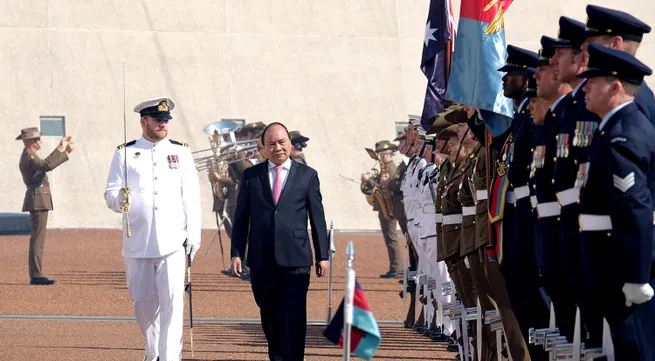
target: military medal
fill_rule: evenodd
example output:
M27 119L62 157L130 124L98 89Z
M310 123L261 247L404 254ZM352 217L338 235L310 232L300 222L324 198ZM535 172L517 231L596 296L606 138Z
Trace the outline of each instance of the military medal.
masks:
M581 188L586 184L588 177L588 173L590 165L590 162L585 162L587 163L580 164L579 167L576 177L576 179L574 187L577 188Z
M573 145L577 147L580 143L580 137L581 133L580 130L581 122L577 121L579 122L576 122L576 128L574 134Z
M570 135L567 133L562 133L558 135L557 139L558 143L557 150L557 157L560 158L568 158L569 154L569 139Z
M179 160L177 155L168 155L167 158L169 164L169 168L174 169L178 169L179 167Z

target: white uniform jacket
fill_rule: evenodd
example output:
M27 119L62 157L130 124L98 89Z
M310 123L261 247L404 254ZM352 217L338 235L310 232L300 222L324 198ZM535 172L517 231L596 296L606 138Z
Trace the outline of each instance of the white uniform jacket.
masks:
M165 256L179 249L186 240L199 246L201 241L201 213L198 175L190 149L183 143L167 139L153 143L142 137L118 147L112 159L104 197L109 208L118 213L122 213L119 200L120 189L125 185L124 161L127 156L127 185L131 192L128 216L132 237L127 237L125 225L125 215L123 215L123 241L122 256L128 258L153 258Z

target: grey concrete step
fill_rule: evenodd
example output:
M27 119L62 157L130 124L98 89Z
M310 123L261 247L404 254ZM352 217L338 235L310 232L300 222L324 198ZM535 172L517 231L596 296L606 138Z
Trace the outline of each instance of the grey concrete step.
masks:
M30 235L30 217L29 213L0 213L0 235Z

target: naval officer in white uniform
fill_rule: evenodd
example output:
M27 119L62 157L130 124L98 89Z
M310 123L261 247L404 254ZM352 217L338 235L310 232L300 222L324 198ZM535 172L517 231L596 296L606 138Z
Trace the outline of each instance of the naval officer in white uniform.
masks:
M186 144L167 138L169 121L175 104L170 98L161 98L140 103L134 109L141 117L142 137L119 146L113 157L104 195L108 207L114 211L123 214L123 241L122 254L124 258L128 292L133 304L135 317L145 340L145 361L180 361L182 352L184 295L185 291L184 278L187 253L193 259L201 244L201 214L199 184L197 172L191 152ZM125 213L126 198L123 186L130 190ZM126 217L132 234L127 236ZM125 173L127 167L127 180Z

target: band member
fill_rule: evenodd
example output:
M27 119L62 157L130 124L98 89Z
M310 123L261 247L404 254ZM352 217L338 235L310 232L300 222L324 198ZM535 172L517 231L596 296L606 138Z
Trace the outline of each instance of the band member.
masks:
M246 169L240 183L232 242L232 271L238 275L242 269L242 259L248 245L248 261L250 266L253 295L260 310L262 325L268 344L269 360L302 361L304 357L307 317L306 304L312 263L316 265L316 276L321 277L327 275L329 244L318 175L315 170L290 159L292 145L288 131L282 123L271 123L261 134L268 161ZM313 257L307 227L308 219L311 225L314 254Z
M56 281L43 276L42 267L48 212L54 209L48 178L46 173L53 170L68 160L68 156L75 148L72 138L68 136L61 139L56 149L44 159L40 158L37 153L41 148L41 134L37 127L21 129L21 134L17 136L15 140L22 140L24 148L19 161L19 168L23 181L27 188L22 208L23 212L30 211L30 232L29 255L28 260L30 281L30 285L54 285Z
M389 208L393 206L391 192L389 184L393 176L396 172L396 166L392 159L393 154L398 150L398 147L387 140L383 140L375 143L375 152L379 161L380 167L379 177L376 179L372 178L366 173L362 174L361 178L362 182L375 182L381 196L375 198L373 210L378 212L378 216L389 259L389 270L387 273L380 275L380 278L392 278L398 276L402 263L402 255L398 241L397 228L397 220L393 218L393 212L389 212Z
M301 135L299 131L290 131L292 146L293 146L291 155L292 159L302 164L307 165L304 153L302 149L307 147L307 142L310 139L302 135Z
M628 53L592 44L588 46L589 58L587 70L577 76L588 79L584 87L587 109L596 114L602 119L591 145L589 165L582 167L584 187L581 193L579 222L581 234L584 293L610 325L616 361L633 360L642 361L655 359L655 301L652 297L655 284L655 240L653 235L655 184L655 128L637 107L635 99L644 77L652 74L652 70Z
M113 156L104 195L108 207L117 213L121 213L129 228L124 228L122 254L124 258L128 292L134 307L134 315L145 340L145 361L177 361L181 359L182 347L186 255L193 259L201 244L201 232L200 195L198 177L192 154L187 144L167 138L169 121L172 117L170 112L175 108L175 104L170 98L160 98L139 103L133 110L140 114L141 138L119 145Z

